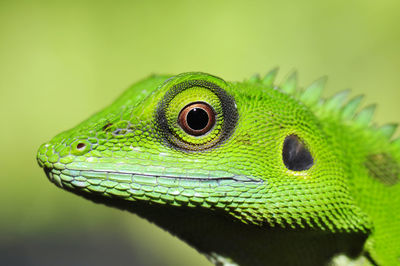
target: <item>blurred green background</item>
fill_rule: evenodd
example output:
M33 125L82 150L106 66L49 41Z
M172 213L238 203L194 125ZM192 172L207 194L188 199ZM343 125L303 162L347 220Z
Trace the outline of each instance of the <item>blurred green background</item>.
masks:
M325 96L343 89L352 87L354 94L367 94L367 102L380 104L375 119L379 124L399 121L400 77L400 1L374 1L370 0L348 1L156 1L13 1L1 0L0 5L0 108L1 112L0 245L0 264L11 265L123 265L209 265L208 261L181 241L135 215L95 204L59 189L49 182L34 159L38 146L63 130L70 128L108 104L132 83L152 73L177 73L189 71L202 71L212 73L228 80L241 80L255 73L263 74L275 66L281 66L280 80L295 68L299 71L301 85L306 86L319 76L328 75L329 81Z

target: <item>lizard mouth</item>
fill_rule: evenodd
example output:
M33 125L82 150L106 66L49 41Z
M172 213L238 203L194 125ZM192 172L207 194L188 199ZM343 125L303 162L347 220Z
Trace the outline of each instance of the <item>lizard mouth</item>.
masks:
M56 185L64 189L86 197L104 198L104 201L113 202L107 199L111 198L129 202L144 202L158 204L165 204L173 206L186 206L190 207L201 206L209 208L227 209L236 209L239 205L252 206L262 203L261 199L267 195L268 186L266 180L258 179L242 175L234 174L227 171L200 169L184 169L160 166L143 164L143 160L139 158L128 164L121 161L111 163L107 162L97 163L93 156L84 161L71 161L71 156L64 157L57 153L57 149L48 144L43 144L40 149L37 159L39 164L44 170L49 180Z
M263 186L264 181L253 180L245 176L214 177L200 178L184 176L176 176L120 172L93 170L79 170L65 169L61 170L47 167L43 167L46 174L49 180L56 185L64 189L72 191L79 191L86 194L103 195L114 198L118 198L133 201L151 201L157 203L179 205L201 205L205 204L212 205L227 205L232 203L239 194L247 195L247 201L253 201L260 196L259 192ZM248 193L249 189L255 193Z

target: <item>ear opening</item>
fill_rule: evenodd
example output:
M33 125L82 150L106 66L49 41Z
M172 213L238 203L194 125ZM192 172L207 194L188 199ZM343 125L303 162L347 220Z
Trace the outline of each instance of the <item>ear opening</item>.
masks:
M291 135L285 138L282 151L282 155L283 161L285 165L289 170L296 171L304 171L310 169L314 164L314 160L310 152L303 142L297 135Z

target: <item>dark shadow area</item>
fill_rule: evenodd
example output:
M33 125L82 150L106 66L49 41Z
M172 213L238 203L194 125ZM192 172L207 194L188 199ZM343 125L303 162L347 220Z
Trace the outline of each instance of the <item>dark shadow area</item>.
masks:
M165 205L150 204L146 202L131 202L118 199L111 200L100 195L84 193L78 190L73 190L72 192L95 202L115 207L135 213L148 220L171 233L195 248L201 253L210 255L217 254L231 259L240 265L247 266L261 265L278 266L288 265L293 266L328 265L337 254L343 254L354 259L361 255L366 240L369 232L340 232L334 233L327 230L320 230L307 227L295 229L290 229L289 224L285 228L271 227L267 224L258 226L242 223L221 211L195 207L177 207Z
M94 265L98 266L121 265L162 265L161 258L148 256L145 254L138 254L138 249L133 246L132 242L120 235L105 234L100 232L96 232L92 234L80 232L73 233L52 235L42 235L11 237L2 238L0 241L0 265L19 266L52 266L56 265L61 266L81 266ZM145 260L142 259L146 256Z

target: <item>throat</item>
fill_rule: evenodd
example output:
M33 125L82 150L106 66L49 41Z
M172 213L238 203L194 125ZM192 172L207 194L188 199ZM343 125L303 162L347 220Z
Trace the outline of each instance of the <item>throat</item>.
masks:
M363 254L363 248L367 235L359 233L330 233L309 228L298 230L283 228L245 224L224 213L203 208L187 208L153 204L145 202L130 202L122 200L105 200L100 197L81 195L93 201L126 210L136 214L146 219L181 239L204 255L212 262L217 265L329 265L338 254L344 254L350 258L356 258Z
M243 223L223 214L200 209L167 208L163 206L152 211L148 208L141 210L136 209L135 212L182 239L201 253L207 256L209 260L217 265L328 265L337 254L344 254L350 258L357 258L362 254L365 241L367 236L360 233L355 234L343 233L330 233L308 229L298 230L255 226Z

